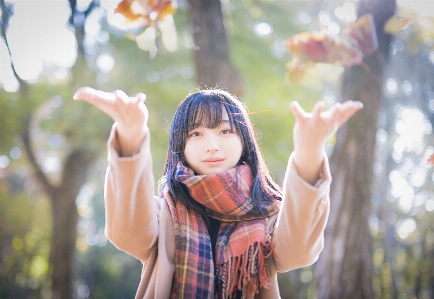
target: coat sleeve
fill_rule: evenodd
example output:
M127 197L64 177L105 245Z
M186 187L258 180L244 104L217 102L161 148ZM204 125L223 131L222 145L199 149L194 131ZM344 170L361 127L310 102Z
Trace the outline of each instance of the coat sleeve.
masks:
M283 200L280 212L278 216L273 235L274 251L274 257L276 264L277 271L283 272L313 264L318 258L324 246L324 231L327 221L330 209L330 203L329 194L331 178L327 157L324 153L324 161L320 171L320 178L314 186L310 185L300 177L294 163L292 162L293 154L289 159L284 181Z
M120 250L124 251L142 261L146 261L152 248L156 243L158 235L158 219L159 207L158 203L154 197L154 179L152 171L152 159L150 149L150 135L148 130L143 143L138 153L130 157L119 157L119 147L116 136L116 122L111 131L108 143L108 167L105 180L105 233L108 239Z

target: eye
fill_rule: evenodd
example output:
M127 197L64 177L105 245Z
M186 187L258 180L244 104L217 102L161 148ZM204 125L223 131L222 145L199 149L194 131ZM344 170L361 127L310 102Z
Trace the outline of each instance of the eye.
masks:
M190 133L189 132L188 137L196 137L200 136L200 133L196 131L194 131Z
M223 134L231 134L232 132L232 130L230 129L225 129L220 132Z

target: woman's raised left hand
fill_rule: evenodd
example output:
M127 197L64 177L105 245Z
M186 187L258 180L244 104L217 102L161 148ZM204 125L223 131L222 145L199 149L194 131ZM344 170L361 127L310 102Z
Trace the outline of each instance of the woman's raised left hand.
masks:
M295 101L290 103L290 108L296 120L293 132L294 148L294 162L300 175L309 183L314 184L318 178L318 171L322 163L324 146L325 142L330 136L336 130L359 110L363 108L363 103L356 101L347 101L343 103L337 103L329 109L325 111L325 102L320 102L316 103L311 113L307 112L300 106L298 102Z

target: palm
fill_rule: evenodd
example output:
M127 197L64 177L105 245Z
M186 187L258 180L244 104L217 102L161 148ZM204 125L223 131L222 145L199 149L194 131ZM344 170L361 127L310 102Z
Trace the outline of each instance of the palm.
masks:
M148 111L144 103L146 96L142 93L137 94L135 97L130 97L123 91L106 92L93 89L89 87L82 87L74 95L74 99L79 100L83 100L91 104L112 118L117 124L117 135L119 140L123 155L131 155L137 151L147 132Z
M296 118L296 123L294 127L294 148L297 150L305 150L316 149L321 150L326 139L356 112L364 106L361 102L347 101L342 104L338 103L328 110L324 111L324 102L318 102L314 107L311 114L307 112L296 102L292 102L290 107L292 112Z
M293 161L301 178L313 186L319 177L319 171L324 159L323 149L325 140L357 111L363 107L362 103L358 102L348 101L343 104L337 104L327 111L323 111L325 104L319 101L313 108L312 113L308 113L296 102L291 103L290 108L296 119L293 135L294 141L294 148L295 152L293 157Z
M78 89L74 96L74 99L83 100L93 105L112 118L113 120L126 127L137 126L138 122L147 122L148 116L148 112L146 107L143 102L147 98L143 93L139 94L134 97L130 97L122 91L106 92L93 89L89 87L84 87L79 89Z

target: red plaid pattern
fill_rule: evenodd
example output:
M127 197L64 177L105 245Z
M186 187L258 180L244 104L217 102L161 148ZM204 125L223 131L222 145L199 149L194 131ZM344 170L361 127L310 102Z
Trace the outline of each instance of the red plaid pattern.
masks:
M180 162L177 169L176 179L184 183L195 200L205 206L209 216L221 221L216 247L216 265L214 265L210 238L204 221L200 215L188 209L181 203L172 199L164 182L160 186L160 196L166 199L174 222L176 247L175 254L176 267L171 298L221 298L235 298L237 291L242 293L242 298L259 292L260 287L269 288L269 270L264 260L272 253L270 235L265 230L268 217L278 213L280 206L280 201L276 200L271 203L265 203L261 208L261 213L255 212L250 192L253 180L250 167L241 165L222 173L211 175L195 175L193 171L185 166ZM215 290L215 272L217 276L217 290Z

